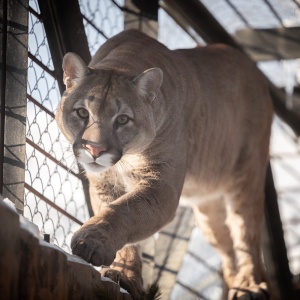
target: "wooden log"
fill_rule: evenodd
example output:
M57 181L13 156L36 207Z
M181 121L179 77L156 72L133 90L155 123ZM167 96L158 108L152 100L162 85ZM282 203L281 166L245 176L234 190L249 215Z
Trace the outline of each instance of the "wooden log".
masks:
M125 300L130 300L131 296L127 293L120 293L120 287L116 283L112 282L105 278L101 278L101 274L93 268L83 260L79 258L72 255L68 255L67 267L68 269L68 299L87 299L91 300L95 299L103 299L112 300L116 299Z
M100 275L101 274L89 264L83 260L75 256L67 254L57 246L47 243L40 239L38 239L28 230L26 226L22 228L19 221L19 216L15 211L0 200L0 299L11 300L45 300L43 299L51 300L84 299L91 300L95 299L120 300L128 300L132 299L128 293L121 289L119 285Z
M20 257L19 274L19 285L18 289L19 291L20 299L34 300L37 299L38 291L38 287L36 283L38 281L39 257L39 240L26 230L21 228L20 230L19 253Z
M19 216L15 211L0 200L0 299L19 299L19 288L18 290L19 280L20 253L19 242Z
M67 300L67 258L65 254L44 241L40 241L39 260L37 284L37 295L36 299L63 300Z

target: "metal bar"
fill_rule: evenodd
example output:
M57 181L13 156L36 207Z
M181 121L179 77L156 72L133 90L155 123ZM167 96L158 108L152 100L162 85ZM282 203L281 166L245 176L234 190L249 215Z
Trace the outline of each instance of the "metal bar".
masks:
M57 160L43 149L33 142L30 139L26 138L26 143L28 144L41 153L46 157L59 166L69 173L76 177L80 179L79 175L77 174L73 171L69 169L63 164Z
M245 24L246 25L248 26L246 27L250 27L250 25L246 18L244 17L238 9L231 1L232 0L225 0L227 4L231 7L238 16Z
M2 157L1 173L2 179L2 195L14 202L18 212L23 213L24 202L25 153L26 125L26 96L27 84L28 42L28 0L8 0L3 3L3 9L6 5L7 13L5 17L5 28L3 28L4 37L2 36L4 51L2 54L4 70L2 70L2 87L1 96L5 97L1 99L1 129L2 135L1 139ZM5 113L4 121L2 117Z
M160 3L161 7L167 11L173 18L186 32L190 33L191 37L197 40L197 34L209 43L219 43L221 42L232 46L243 51L241 47L219 23L201 2L197 0L161 0ZM285 101L285 95L268 80L275 111L280 118L289 125L298 136L300 135L300 114L293 110L286 109Z
M53 202L37 191L26 183L25 184L25 188L32 193L49 205L73 221L80 225L83 225L83 222L82 222L75 217L70 214L57 205Z
M108 39L108 35L107 37L104 32L99 29L95 24L84 15L82 14L83 19L87 21L86 22L90 25L100 34L105 38Z
M55 117L54 113L53 113L44 106L31 96L32 95L27 94L27 96L28 100L35 104L37 106L43 111L47 113L48 115L54 119L55 119Z
M28 57L35 63L50 75L56 79L57 75L55 71L51 70L38 60L34 55L29 52L28 53Z
M28 10L29 12L30 13L34 15L37 19L41 20L42 19L41 14L37 13L34 9L29 6Z
M282 26L284 27L284 25L281 18L273 6L268 0L264 0L265 4L267 5L269 9L273 14L278 21L281 25Z

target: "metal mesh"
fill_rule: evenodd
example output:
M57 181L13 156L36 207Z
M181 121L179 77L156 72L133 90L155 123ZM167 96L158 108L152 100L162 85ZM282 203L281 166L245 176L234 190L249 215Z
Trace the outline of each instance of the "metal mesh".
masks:
M84 20L84 24L86 33L88 40L91 55L95 54L99 47L109 38L118 33L124 29L124 15L120 7L123 7L124 1L120 0L118 1L104 0L100 1L80 0L79 2L81 10Z
M77 178L78 170L70 146L60 134L54 118L54 114L60 99L60 95L57 82L54 76L54 71L46 35L39 16L40 12L36 0L31 0L29 18L29 41L28 80L27 91L28 95L27 114L27 136L26 155L24 216L38 225L40 232L49 233L55 244L70 252L69 245L72 234L88 217L88 212L85 203L81 181Z

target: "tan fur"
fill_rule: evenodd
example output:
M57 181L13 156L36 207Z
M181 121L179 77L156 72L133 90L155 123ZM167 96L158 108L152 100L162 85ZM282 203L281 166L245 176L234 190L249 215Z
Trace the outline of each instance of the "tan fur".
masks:
M133 269L132 255L125 245L135 243L150 236L172 220L182 193L194 209L196 220L208 239L217 249L222 257L224 278L229 290L229 300L241 295L251 300L251 293L257 293L257 299L265 299L262 291L263 283L263 271L261 266L260 235L263 206L265 173L268 160L269 139L272 116L272 106L266 83L254 65L239 52L224 45L216 45L186 50L171 51L156 41L137 31L128 30L107 41L98 51L87 68L78 56L68 53L64 61L65 79L67 87L56 116L59 127L73 145L74 152L85 169L90 183L90 191L95 215L75 233L71 244L73 252L95 265L110 265L119 249L117 264L120 268L120 254L125 265L127 256ZM93 158L85 147L86 143L96 149L106 149L92 165ZM135 291L141 291L140 270L137 266L134 279ZM119 115L130 115L130 121L124 125L116 125ZM89 117L83 120L75 110L81 107L87 109ZM121 268L120 276L132 282L132 276ZM141 297L139 292L134 296L137 300ZM138 267L141 261L134 255L137 262Z

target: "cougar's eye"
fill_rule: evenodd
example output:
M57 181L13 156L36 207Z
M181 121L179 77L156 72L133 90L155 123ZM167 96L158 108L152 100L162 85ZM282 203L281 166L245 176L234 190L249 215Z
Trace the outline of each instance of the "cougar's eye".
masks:
M119 115L116 120L119 125L124 125L128 123L130 119L128 116L124 115Z
M87 118L89 115L88 111L84 108L80 108L76 110L77 115L81 118Z

